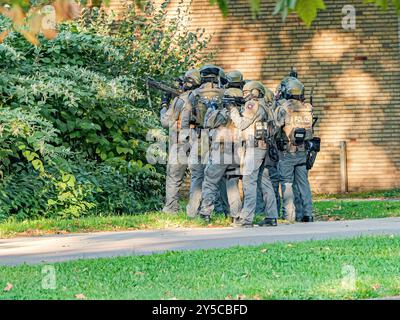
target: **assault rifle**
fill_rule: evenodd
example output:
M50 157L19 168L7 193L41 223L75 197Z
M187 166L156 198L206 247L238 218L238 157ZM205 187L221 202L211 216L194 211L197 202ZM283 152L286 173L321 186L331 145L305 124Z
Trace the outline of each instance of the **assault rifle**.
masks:
M222 109L227 106L230 105L234 105L239 106L245 104L245 99L241 97L235 97L225 96L221 98L214 97L216 98L209 99L211 100L204 98L200 98L199 101L205 105L207 109L217 110L218 109Z
M236 97L224 96L222 99L223 106L224 105L232 105L232 104L237 106L245 104L245 99L242 97Z
M173 98L182 94L183 92L183 90L176 88L165 83L161 81L157 81L154 79L150 77L149 76L146 80L146 82L147 86L157 90L162 91L168 94Z

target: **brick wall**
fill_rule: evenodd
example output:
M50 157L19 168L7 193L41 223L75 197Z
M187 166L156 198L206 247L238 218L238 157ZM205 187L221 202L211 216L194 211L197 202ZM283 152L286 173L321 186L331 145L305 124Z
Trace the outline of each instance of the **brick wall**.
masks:
M295 15L290 15L284 23L277 17L272 16L274 1L262 1L262 8L257 18L252 17L247 0L231 1L229 18L224 19L216 6L210 6L208 0L194 0L190 6L190 21L187 27L194 29L201 27L213 36L209 49L218 50L214 63L222 66L225 70L240 69L247 79L259 79L271 89L275 89L281 78L285 76L293 64L298 70L299 76L308 90L315 84L314 105L320 119L315 133L322 138L322 150L311 173L311 181L314 192L340 192L340 182L339 141L347 141L349 191L400 187L400 62L399 21L393 10L383 12L371 5L363 4L361 0L326 0L327 10L319 13L318 18L308 30ZM356 30L346 30L342 29L342 6L352 4L356 9ZM170 4L170 14L173 15L180 1L172 0ZM118 10L122 0L111 0L111 8Z

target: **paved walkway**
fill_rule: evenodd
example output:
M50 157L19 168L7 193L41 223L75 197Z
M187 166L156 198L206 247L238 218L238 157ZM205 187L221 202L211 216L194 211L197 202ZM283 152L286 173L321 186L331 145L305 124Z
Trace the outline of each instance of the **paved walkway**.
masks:
M230 247L240 245L253 245L283 241L288 242L311 240L334 239L353 237L363 235L392 234L400 234L400 218L387 218L383 219L376 219L352 221L318 222L310 224L301 224L281 225L276 228L263 228L257 227L250 229L214 228L176 229L144 231L108 232L37 237L6 239L0 240L0 265L15 265L23 263L57 262L76 259L148 254L173 250L189 250Z

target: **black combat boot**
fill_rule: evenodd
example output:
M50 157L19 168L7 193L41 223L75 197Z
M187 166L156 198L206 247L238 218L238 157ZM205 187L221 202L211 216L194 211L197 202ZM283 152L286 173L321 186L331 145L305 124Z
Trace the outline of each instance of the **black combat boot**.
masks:
M211 223L211 219L209 215L201 215L200 213L200 218L205 222L208 224L209 224Z
M301 222L308 223L314 222L314 218L311 216L303 216L302 220L301 221Z
M276 227L278 225L277 220L276 218L265 218L265 219L261 221L258 225L261 227Z

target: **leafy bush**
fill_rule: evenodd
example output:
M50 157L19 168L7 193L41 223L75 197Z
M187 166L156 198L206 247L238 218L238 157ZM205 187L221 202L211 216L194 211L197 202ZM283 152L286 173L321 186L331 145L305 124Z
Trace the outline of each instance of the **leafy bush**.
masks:
M1 107L0 112L0 176L7 174L16 169L14 164L24 161L31 163L34 168L40 172L44 172L43 159L50 161L55 160L62 156L66 157L70 153L68 149L53 146L58 142L57 132L49 121L40 116L37 108L33 107L30 111L19 108L12 109L8 107Z
M93 190L94 186L88 183L77 183L74 175L67 173L57 173L53 175L47 172L45 175L39 173L32 168L20 165L18 170L14 172L0 181L0 219L12 216L21 219L56 216L63 217L76 217L93 212L97 205L93 196Z
M183 16L170 20L166 19L165 4L158 10L149 2L141 13L129 7L121 21L116 21L112 15L96 9L86 10L81 19L61 25L58 37L53 40L41 39L41 46L33 46L17 33L12 33L0 47L0 180L0 211L3 216L16 215L21 218L58 215L63 217L94 213L130 213L159 208L163 191L163 168L144 164L147 146L146 135L149 129L158 128L158 115L159 96L152 92L149 97L143 79L149 75L170 80L209 57L201 54L207 43L199 29L195 34L181 28ZM8 22L0 19L0 31Z

